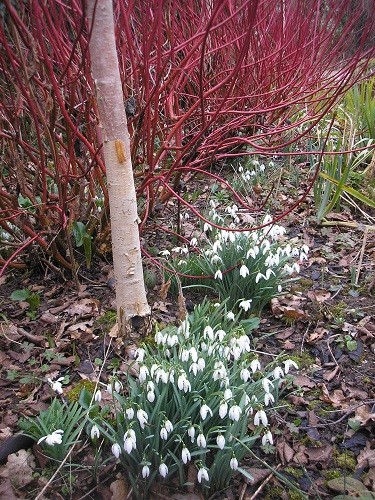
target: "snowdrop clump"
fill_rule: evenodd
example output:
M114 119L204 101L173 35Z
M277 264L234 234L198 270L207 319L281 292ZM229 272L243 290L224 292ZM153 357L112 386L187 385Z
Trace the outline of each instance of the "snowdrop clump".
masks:
M191 464L195 466L197 482L204 488L220 489L226 486L236 470L241 471L240 462L246 454L246 446L250 448L254 442L273 444L273 437L269 425L269 407L277 400L285 379L285 374L296 364L291 360L264 368L251 348L250 338L237 319L227 319L225 305L212 305L205 300L179 327L172 326L155 333L156 348L141 346L136 353L137 377L129 375L127 381L128 393L123 395L122 385L113 382L108 389L113 399L113 404L108 418L97 417L92 419L92 438L99 434L109 441L112 453L122 464L139 498L144 498L152 482L156 480L179 478L182 486L186 479L187 466ZM101 403L95 399L99 408Z
M208 216L212 222L219 225L227 225L229 230L220 230L206 222L203 227L204 235L201 239L201 248L197 244L197 238L190 246L190 252L187 246L173 248L170 262L175 269L185 275L200 276L207 276L211 278L202 280L202 285L211 287L219 296L219 300L228 300L227 305L236 311L241 311L246 314L258 314L271 299L281 293L289 280L300 273L301 265L308 257L309 250L308 245L289 240L285 235L286 230L282 225L272 224L272 216L266 215L260 225L265 226L260 229L252 231L237 231L239 208L235 205L227 207L225 217L218 213L215 202L211 201L211 208ZM191 278L181 277L182 284L199 284L199 280ZM247 301L251 301L251 307L242 307ZM180 254L184 254L184 259L179 258ZM168 257L164 250L163 255Z

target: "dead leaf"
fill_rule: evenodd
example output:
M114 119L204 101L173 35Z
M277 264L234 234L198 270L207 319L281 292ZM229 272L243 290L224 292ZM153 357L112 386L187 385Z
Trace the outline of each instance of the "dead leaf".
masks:
M293 385L297 387L308 388L312 388L316 387L316 383L309 378L309 377L301 375L295 375L293 379Z
M162 283L159 290L159 296L163 301L166 299L169 289L171 285L171 279L170 279L167 281Z
M330 404L335 408L348 408L347 398L344 394L342 390L335 390L331 395L325 385L326 384L321 384L319 385L322 390L322 395L320 396L320 400Z
M331 460L333 452L333 448L331 445L327 445L323 447L312 447L306 448L305 452L308 457L309 461L312 462L326 463Z
M360 422L362 426L366 426L367 424L375 422L375 413L372 413L369 405L363 405L355 409L355 416L354 418Z
M337 365L334 369L329 372L324 372L323 375L323 379L329 382L335 378L340 369L339 365L338 367Z
M20 450L19 452L11 454L8 457L6 465L2 468L1 472L1 476L5 478L9 478L13 487L17 489L23 487L27 485L33 481L33 473L36 466L35 462L34 457L30 451Z
M369 448L369 442L366 447L359 454L357 458L357 467L360 468L370 468L375 467L375 450Z
M318 340L320 340L325 337L329 330L322 327L320 327L313 330L315 331L311 333L307 339L307 341L309 344L313 344L314 343Z
M108 335L112 338L118 338L119 334L119 328L117 322L111 329Z
M326 301L331 298L331 293L328 291L324 290L320 290L312 291L312 290L307 293L308 298L313 301L320 303L322 303Z
M112 495L111 500L124 500L126 499L129 492L129 489L124 479L120 478L111 483L110 488L111 493L112 491Z
M293 450L286 441L279 441L276 446L276 449L281 461L282 465L285 465L291 462L295 454Z

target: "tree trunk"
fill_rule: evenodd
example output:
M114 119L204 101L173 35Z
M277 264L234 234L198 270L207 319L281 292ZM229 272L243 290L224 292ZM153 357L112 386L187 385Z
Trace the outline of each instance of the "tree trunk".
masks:
M91 68L94 81L98 106L100 126L103 139L103 153L106 169L110 206L113 260L116 285L116 299L120 337L127 341L135 341L148 330L150 310L147 301L143 275L139 236L136 197L130 151L130 142L119 70L115 39L112 0L88 0L88 12L89 26L92 27L89 45L91 60Z

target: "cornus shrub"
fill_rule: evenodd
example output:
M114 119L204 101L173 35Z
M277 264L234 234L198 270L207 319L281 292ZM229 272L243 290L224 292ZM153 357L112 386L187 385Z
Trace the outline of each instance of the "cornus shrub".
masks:
M197 481L205 491L222 489L227 485L236 470L247 474L239 465L246 454L246 447L250 448L258 439L263 445L274 442L268 424L269 407L277 402L285 376L294 362L287 360L281 366L273 364L263 368L251 348L249 333L258 323L257 319L246 323L246 331L241 323L227 320L225 305L213 306L208 302L203 302L179 327L171 326L155 334L155 348L145 344L137 350L137 376L128 374L123 380L112 381L108 388L113 398L106 417L98 416L92 419L96 437L100 433L109 444L113 455L118 459L131 483L137 498L145 498L154 481L175 479L182 486L186 484L187 479ZM100 397L95 397L96 405L100 407ZM122 387L127 387L126 395ZM93 408L91 414L98 412Z
M165 251L160 253L169 260L168 264L180 275L181 282L185 285L200 288L209 287L219 296L219 300L226 300L227 307L236 311L241 310L246 313L254 313L258 314L273 297L281 292L283 287L292 275L300 273L300 263L306 259L309 250L307 245L294 241L293 244L284 236L286 231L284 227L276 224L268 225L273 219L267 214L261 223L266 227L252 231L234 231L238 222L238 209L236 205L228 206L226 212L232 220L231 223L216 211L215 203L211 201L211 209L209 213L209 217L213 224L228 225L229 230L221 230L206 222L203 227L203 233L199 243L196 238L192 239L189 248L185 246L172 248L171 252ZM200 280L196 278L206 278Z

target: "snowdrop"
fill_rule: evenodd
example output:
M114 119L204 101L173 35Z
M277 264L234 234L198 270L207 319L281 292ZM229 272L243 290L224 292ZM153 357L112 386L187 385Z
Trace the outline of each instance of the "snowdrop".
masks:
M228 320L233 321L235 320L235 316L233 312L231 311L229 311L226 316Z
M214 279L217 279L222 280L223 278L223 276L221 270L218 270L215 272Z
M48 383L50 384L53 391L59 394L61 394L63 393L62 384L61 382L63 381L65 377L61 377L54 381L53 381L49 378L47 378Z
M205 436L201 433L197 436L197 446L201 447L202 448L206 448L206 440Z
M273 437L271 432L269 431L268 431L263 435L262 440L262 446L265 446L268 442L271 445L273 445Z
M275 400L274 396L270 393L268 393L266 392L264 396L264 402L267 407L270 403L274 403L275 401Z
M234 455L230 461L230 468L233 470L237 470L238 466L238 461Z
M242 265L239 272L241 277L245 278L245 277L249 275L249 270L246 265Z
M262 381L262 385L265 392L268 393L270 392L270 387L271 385L273 389L274 387L274 383L273 385L272 381L267 378L263 378Z
M190 452L187 447L184 446L181 453L181 457L184 464L188 464L186 463L191 460L191 456Z
M125 409L126 417L130 420L132 420L134 417L134 409L131 407L129 407Z
M240 407L237 405L233 405L229 410L229 411L228 415L231 420L235 421L239 421L242 411Z
M213 341L214 339L214 333L212 327L208 325L204 329L203 336L205 340L208 336L208 338Z
M137 362L141 363L143 362L146 351L142 348L138 348L137 350L136 348L135 355L136 356L135 358Z
M246 368L243 368L240 373L240 378L245 382L247 382L251 377L250 371Z
M227 414L228 410L228 403L225 401L221 403L219 409L219 415L223 420Z
M99 403L101 402L102 396L101 392L102 391L98 390L95 392L94 399L95 401Z
M219 434L216 439L217 446L222 450L225 446L225 439L223 435L221 434Z
M285 361L284 362L284 366L285 374L288 374L289 371L291 366L295 368L296 369L298 369L298 367L297 363L290 359L289 359Z
M129 454L131 453L133 449L136 449L136 437L135 433L133 429L128 429L126 433L124 435L124 447L125 451Z
M277 366L273 371L273 377L276 381L284 376L284 373L281 367Z
M243 300L239 303L239 307L243 309L246 312L250 309L252 301L251 299L247 300Z
M195 430L194 426L190 426L192 427L189 427L188 432L188 436L191 438L191 442L194 443L195 434Z
M203 479L207 481L209 481L209 477L207 469L203 467L201 467L198 472L197 477L198 482L201 483Z
M144 479L148 477L149 477L150 473L150 469L148 465L144 465L142 469L142 478L144 478Z
M141 384L146 381L148 374L149 376L149 371L147 367L148 366L142 365L139 370L139 373L138 377L139 381Z
M259 426L261 423L263 426L267 426L268 424L268 419L266 414L264 410L259 410L255 413L254 418L254 424L255 426Z
M203 421L206 419L208 414L210 414L212 417L213 415L211 408L206 404L203 404L201 407L200 411L200 415Z
M54 431L50 434L43 437L39 439L37 443L38 445L42 442L45 441L47 445L54 446L55 444L59 445L62 444L62 437L64 433L63 429L59 429Z
M144 429L144 428L148 421L148 416L146 412L144 410L140 409L137 412L137 418L142 429Z
M121 448L118 443L114 443L111 448L112 454L118 459L121 453Z
M118 381L117 380L113 382L108 384L106 389L109 394L112 395L114 391L118 393L119 393L122 388L122 384Z
M159 466L159 471L160 475L164 478L168 475L168 468L166 464L162 462Z
M212 226L209 223L205 222L203 227L203 231L206 232L208 232L212 230Z
M260 371L261 369L260 363L257 357L251 361L250 366L251 369L253 374L257 371Z
M100 436L99 428L95 425L92 426L90 434L92 441L95 438L99 438Z

